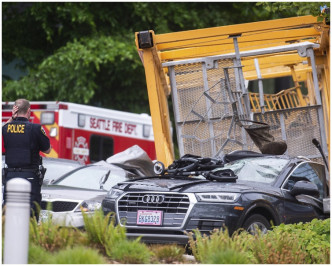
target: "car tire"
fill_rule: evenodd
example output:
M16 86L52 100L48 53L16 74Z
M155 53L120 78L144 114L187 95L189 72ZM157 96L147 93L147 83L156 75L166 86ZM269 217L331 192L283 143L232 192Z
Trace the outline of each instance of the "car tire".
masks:
M263 234L267 233L267 231L271 229L271 226L267 219L263 216L259 214L254 214L247 218L243 225L243 228L248 232L251 234L255 235L259 232Z

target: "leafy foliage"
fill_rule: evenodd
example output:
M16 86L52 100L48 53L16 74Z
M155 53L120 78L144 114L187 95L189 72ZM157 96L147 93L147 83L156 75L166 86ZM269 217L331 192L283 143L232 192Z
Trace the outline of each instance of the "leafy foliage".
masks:
M38 223L35 218L31 218L30 221L29 238L31 243L38 245L45 249L45 250L52 251L58 250L65 247L70 247L75 245L79 243L83 244L87 242L85 236L78 229L71 227L61 227L58 225L53 224L51 216L46 221L42 221Z
M140 243L140 237L134 241L127 240L126 235L126 228L115 224L115 217L110 213L104 217L102 210L98 210L92 215L82 212L86 231L89 241L96 244L101 244L104 249L106 254L112 259L116 260L122 263L149 263L152 254L149 250L144 244Z
M235 233L230 237L227 229L224 230L214 230L211 236L203 235L197 230L193 230L193 233L188 233L189 239L189 245L197 261L205 264L210 263L214 263L211 261L219 261L222 259L224 264L239 263L241 262L234 262L234 258L228 254L232 251L237 253L240 258L238 259L245 261L245 263L249 263L253 260L247 252L251 237L249 234L245 233L241 234ZM215 255L223 251L227 256L224 258ZM226 258L230 259L230 261L226 261Z
M120 40L116 40L112 37L100 36L102 37L95 36L92 38L86 38L79 41L75 40L69 43L41 62L36 71L31 71L29 75L22 78L20 82L10 81L6 81L6 90L3 91L3 98L19 97L32 98L40 101L46 95L54 100L61 100L76 101L81 98L85 104L93 97L95 89L97 91L97 85L95 81L101 68L106 66L115 65L119 62L125 62L131 65L138 65L139 62L133 58L134 50L134 46L130 46L126 47L125 43ZM116 76L109 75L109 80L116 80ZM25 84L22 88L21 84Z
M30 244L29 248L28 259L28 264L106 264L107 262L106 258L96 250L89 247L78 246L67 248L62 249L56 252L51 252L46 250L40 246L34 244Z
M98 210L92 214L88 213L82 212L85 231L86 229L87 236L90 242L103 244L105 242L105 238L104 233L109 225L109 218L111 214L111 213L105 218L102 212L103 211Z
M81 246L75 246L75 247L64 249L57 252L52 256L51 263L54 264L105 264L107 263L106 258L95 249L90 248Z
M52 257L52 253L48 251L41 246L34 243L30 243L29 247L28 256L28 263L31 264L51 264Z
M297 240L300 246L299 249L306 251L306 263L329 263L330 251L330 219L322 220L315 219L308 223L301 223L295 224L281 225L273 228L273 232L277 235L285 234L286 233L293 237L295 242Z
M175 245L168 245L164 246L158 245L150 247L140 242L140 238L130 241L125 238L125 227L115 226L109 216L103 217L101 211L91 215L84 215L86 231L79 232L73 228L60 228L47 222L38 224L34 218L30 220L29 264L61 264L65 263L74 264L95 264L111 262L120 263L183 263L183 257L184 249ZM273 230L264 235L251 235L247 232L239 231L230 236L227 230L216 230L209 236L201 234L197 229L188 234L190 248L198 263L211 264L246 264L250 263L269 264L311 264L315 263L324 264L330 264L330 219L322 220L313 219L310 223L303 223L274 226ZM102 230L105 230L105 236L102 236ZM63 232L74 232L72 235ZM53 238L54 245L51 244ZM60 236L55 237L56 233ZM95 244L103 244L98 246ZM2 220L4 221L4 214Z
M82 212L85 225L85 231L80 231L72 227L61 227L53 223L51 217L38 223L33 217L30 222L30 242L29 261L32 263L42 263L61 264L65 263L74 264L105 264L105 256L99 254L98 252L105 254L111 259L119 261L121 263L150 263L153 254L146 245L140 243L140 237L134 241L127 240L124 227L114 225L114 217L110 217L111 213L104 217L102 210L98 210L91 214ZM35 253L42 254L38 257ZM89 247L82 247L84 245Z
M250 263L247 257L247 255L243 254L231 249L227 249L219 252L214 253L208 258L207 259L206 263L209 264L248 264Z
M183 262L183 256L186 250L182 247L177 245L153 245L152 244L151 249L155 255L157 261L168 264L174 262Z
M115 217L113 216L111 217L112 213L108 213L105 217L102 210L96 210L92 216L86 213L82 212L86 231L90 241L95 243L100 244L104 247L107 255L111 256L111 251L114 245L115 245L119 242L126 240L126 232L125 227L117 226L115 224Z
M270 232L263 236L258 235L254 236L248 249L252 253L256 260L260 264L301 264L306 263L305 259L306 251L301 250L299 245L300 239L287 233L277 234L274 232Z
M132 241L124 240L116 242L112 242L111 249L109 249L110 253L108 253L111 258L123 264L148 264L151 262L151 258L153 254L145 244L141 243L139 238L136 239Z
M330 2L275 2L261 2L257 4L260 5L264 6L267 11L270 12L277 14L279 13L283 14L287 13L290 14L294 14L294 13L299 16L307 15L311 15L316 16L318 21L323 21L324 18L328 18L329 21L329 13L325 12L322 12L325 6L330 8Z
M288 16L296 14L291 12L275 14L258 5L254 2L94 2L33 2L29 3L9 2L4 2L2 6L3 58L4 62L8 63L17 58L16 67L23 70L27 70L28 74L19 80L12 80L3 76L3 100L8 101L21 97L31 100L63 100L128 111L149 113L149 108L144 71L134 44L134 33L138 31L152 29L158 34L163 33L256 21Z
M210 236L200 234L199 231L194 231L194 235L189 233L189 241L190 247L197 261L203 263L248 263L271 264L307 264L311 263L330 264L330 219L322 220L313 219L310 223L303 223L274 226L273 230L264 235L259 234L254 236L244 232L237 232L230 236L226 230L222 231L218 230L214 231ZM238 254L238 262L231 254ZM225 254L223 256L218 254Z

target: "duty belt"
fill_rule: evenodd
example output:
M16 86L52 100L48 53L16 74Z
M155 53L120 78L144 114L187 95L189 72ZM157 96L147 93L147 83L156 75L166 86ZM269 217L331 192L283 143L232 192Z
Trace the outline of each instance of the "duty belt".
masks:
M38 168L5 168L5 171L10 172L32 172L36 173L38 170L39 172Z

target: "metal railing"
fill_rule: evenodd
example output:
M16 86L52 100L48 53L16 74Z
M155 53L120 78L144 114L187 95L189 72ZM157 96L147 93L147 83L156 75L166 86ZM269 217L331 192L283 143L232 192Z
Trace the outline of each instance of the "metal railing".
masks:
M294 87L284 90L283 90L276 94L264 94L264 103L268 111L272 111L284 109L288 109L300 107L304 107L309 105L309 100L308 96L302 94L300 87L296 86L298 87ZM261 112L260 102L259 101L260 94L251 92L250 91L249 96L251 107L253 112Z
M312 139L316 138L321 142L325 154L327 154L325 127L323 120L322 106L317 77L316 64L312 63L312 76L314 85L313 89L314 103L309 104L308 98L302 94L300 86L293 87L272 95L265 95L259 99L259 94L251 94L242 87L243 76L240 72L242 65L237 59L236 54L229 54L217 56L167 62L162 65L168 69L172 93L173 108L180 156L191 154L206 157L212 157L243 149L257 151L256 147L243 129L233 122L237 116L242 120L247 119L264 122L270 125L272 134L277 141L282 140L286 142L288 146L287 154L293 156L301 155L315 160L322 156L317 153L317 149L310 144ZM303 57L307 57L314 63L313 48L317 48L315 43L299 43L278 47L244 52L240 53L241 57L257 57L261 55L273 54L295 50ZM249 102L249 112L247 107Z

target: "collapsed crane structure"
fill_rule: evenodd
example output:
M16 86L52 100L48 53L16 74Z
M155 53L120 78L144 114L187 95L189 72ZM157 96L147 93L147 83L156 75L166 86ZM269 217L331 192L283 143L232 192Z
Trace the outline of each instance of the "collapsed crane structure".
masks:
M208 157L214 157L236 150L250 150L255 151L259 149L247 133L249 128L255 128L256 124L269 125L269 130L276 140L287 143L286 154L294 156L301 155L314 160L322 160L321 155L312 143L312 139L318 139L321 145L325 157L329 153L329 130L330 118L329 109L330 105L329 40L329 24L317 21L313 16L298 17L177 32L157 35L151 30L136 33L136 45L145 69L151 114L153 125L157 159L169 166L174 160L174 154L167 97L171 95L174 114L175 126L180 155L190 154ZM267 93L262 81L268 78L291 76L294 82L294 88L281 88L279 93ZM254 80L258 81L259 92L249 92L247 83Z

